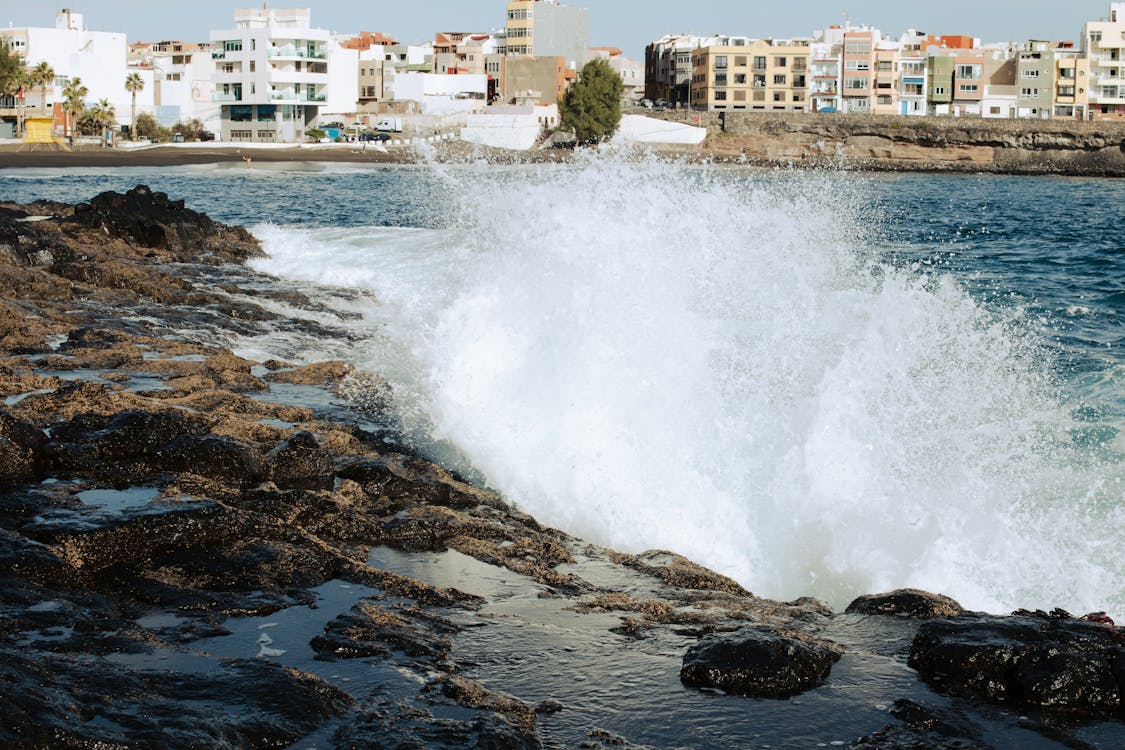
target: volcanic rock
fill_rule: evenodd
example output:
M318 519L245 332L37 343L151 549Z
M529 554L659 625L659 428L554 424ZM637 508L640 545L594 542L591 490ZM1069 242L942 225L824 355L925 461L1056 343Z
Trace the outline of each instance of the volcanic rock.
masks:
M310 643L318 659L330 660L389 655L392 649L402 650L408 656L421 658L430 663L442 662L447 658L452 645L449 635L456 632L457 628L447 620L424 612L416 607L404 608L400 606L389 607L373 601L359 601L350 611L336 618L325 627L324 634L313 639Z
M41 430L26 422L15 418L5 411L0 410L0 484L12 482L28 481L38 477L45 462L43 452L45 437Z
M305 431L296 433L279 445L265 457L269 477L279 488L327 489L333 487L335 466L333 455L320 446L312 433Z
M869 736L860 738L850 746L854 750L990 750L991 746L984 742L980 727L951 711L923 705L907 699L897 700L891 710L892 715L901 720L902 724L890 725Z
M732 633L708 636L687 651L680 674L682 683L689 686L717 688L729 693L766 698L784 698L802 693L823 683L828 676L832 665L840 656L838 648L827 642L788 636L762 626L750 626Z
M966 615L923 623L912 645L908 663L933 687L955 695L1084 718L1125 717L1122 698L1125 693L1125 629L1072 619L1031 616Z
M915 589L899 589L887 593L861 596L851 602L845 610L847 614L890 615L908 618L925 619L954 616L965 612L960 604L948 597Z

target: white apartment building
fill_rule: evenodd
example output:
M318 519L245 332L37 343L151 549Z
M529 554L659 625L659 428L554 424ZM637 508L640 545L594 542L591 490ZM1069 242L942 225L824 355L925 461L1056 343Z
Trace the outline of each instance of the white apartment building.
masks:
M900 55L899 102L900 114L908 116L923 116L927 114L926 93L927 89L926 36L910 29L899 40L901 50Z
M63 9L57 14L54 28L30 27L0 30L0 39L30 67L46 61L55 71L55 80L46 85L44 96L39 86L26 90L23 104L26 114L35 114L50 110L55 103L61 103L63 89L73 78L79 78L88 91L86 102L90 104L106 98L115 109L117 121L129 123L131 97L124 85L127 74L128 47L125 34L86 30L82 14ZM0 108L9 109L17 104L10 97L4 97L9 101L0 101Z
M815 33L813 41L810 45L810 109L815 112L834 112L842 110L841 82L844 29L839 26L833 26Z
M1082 44L1089 64L1088 91L1088 110L1090 119L1125 119L1125 2L1110 3L1109 19L1085 23L1083 30Z
M220 139L226 141L297 142L302 138L305 130L314 124L327 99L330 36L328 31L310 28L310 11L306 8L274 9L236 9L234 29L212 31L214 101L220 104Z

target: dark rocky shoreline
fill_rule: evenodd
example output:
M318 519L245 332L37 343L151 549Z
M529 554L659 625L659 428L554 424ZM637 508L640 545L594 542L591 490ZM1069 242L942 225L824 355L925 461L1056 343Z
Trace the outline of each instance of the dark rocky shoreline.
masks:
M253 237L140 187L124 195L106 193L82 205L0 206L0 583L0 746L17 748L166 747L480 747L499 748L652 746L582 718L580 685L543 676L542 690L511 688L500 670L468 647L497 622L506 634L489 645L514 664L529 659L529 645L562 642L570 629L593 633L586 648L618 658L638 643L682 664L658 688L666 694L776 705L786 698L830 689L839 666L854 671L868 659L918 671L917 688L888 707L885 727L850 742L862 748L995 747L997 731L1024 732L1045 747L1100 747L1099 738L1125 736L1125 631L1097 618L1027 611L1006 617L966 613L952 599L910 590L859 599L842 615L813 599L774 602L668 551L626 556L542 526L498 496L419 456L398 439L384 381L342 363L250 362L224 346L229 336L296 327L315 336L341 335L328 324L284 318L273 303L325 313L311 298L250 271L243 262L261 251ZM554 614L545 635L524 626L517 607L504 618L485 614L511 600L540 602ZM445 580L436 566L453 562L470 572ZM350 403L350 411L323 407L326 392ZM298 649L280 637L286 627L302 634Z

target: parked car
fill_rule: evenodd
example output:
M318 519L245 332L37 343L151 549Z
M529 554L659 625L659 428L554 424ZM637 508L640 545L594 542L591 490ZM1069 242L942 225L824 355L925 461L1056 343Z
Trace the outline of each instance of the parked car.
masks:
M385 142L390 140L391 136L387 133L383 132L377 133L364 133L359 136L359 141L378 142Z
M816 111L825 114L833 114L837 113L837 107L823 107Z
M639 105L644 108L653 108L653 101L647 98L640 99Z
M661 98L655 101L654 105L654 109L658 111L663 111L668 109L670 105L669 101L665 99Z
M376 122L375 129L381 131L385 131L402 132L403 128L402 119L398 117L383 117Z

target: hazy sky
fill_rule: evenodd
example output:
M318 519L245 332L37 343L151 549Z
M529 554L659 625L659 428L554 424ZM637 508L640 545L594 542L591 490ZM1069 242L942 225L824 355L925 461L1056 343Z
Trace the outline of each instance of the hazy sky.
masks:
M590 8L590 44L620 46L629 56L642 59L644 45L668 32L786 37L811 35L815 29L843 21L846 13L853 23L871 25L896 36L909 27L935 34L967 34L986 41L1017 41L1029 39L1076 40L1085 21L1107 17L1111 0L944 0L940 3L880 2L873 0L794 0L769 4L779 9L767 15L759 11L764 4L741 0L573 0L567 3ZM0 26L53 26L54 12L64 7L83 14L89 30L125 32L129 41L208 40L210 30L233 27L233 10L238 7L257 7L257 3L225 0L0 0ZM486 31L503 26L506 0L421 0L414 2L373 0L355 4L346 0L287 0L270 4L276 7L311 7L313 26L337 32L382 31L410 44L429 40L437 30Z

